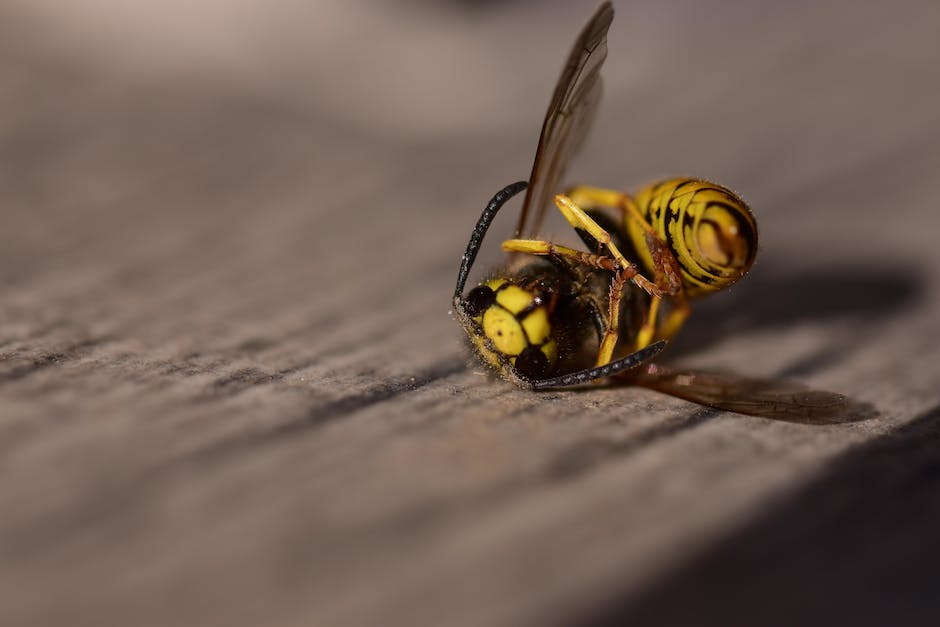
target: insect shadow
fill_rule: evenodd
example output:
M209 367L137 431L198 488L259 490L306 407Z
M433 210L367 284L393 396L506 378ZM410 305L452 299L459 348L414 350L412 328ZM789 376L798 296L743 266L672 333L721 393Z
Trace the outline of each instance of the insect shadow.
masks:
M847 265L793 273L779 270L785 266L765 259L752 273L747 282L743 282L728 292L701 304L696 310L691 322L670 346L669 355L673 357L702 350L730 335L782 328L793 328L803 323L826 324L838 322L845 336L850 336L854 341L834 352L832 345L821 346L830 361L836 361L852 346L857 345L859 334L875 334L884 321L917 305L923 298L924 279L914 268L898 266L882 266L877 268L861 265ZM794 376L811 372L814 368L808 366L797 368L788 368L784 375Z
M788 366L774 379L758 379L721 372L673 369L668 366L652 365L630 375L627 381L716 408L778 420L810 424L831 424L867 420L880 415L871 404L856 401L840 394L809 388L786 378L809 374L846 357L858 344L858 338L875 334L884 320L914 306L922 299L923 279L909 268L883 267L876 270L847 266L813 272L780 275L765 266L768 275L751 282L720 303L708 303L695 312L700 314L672 346L666 361L687 352L699 351L730 333L739 334L777 328L792 328L802 323L826 324L838 322L840 330L814 353Z

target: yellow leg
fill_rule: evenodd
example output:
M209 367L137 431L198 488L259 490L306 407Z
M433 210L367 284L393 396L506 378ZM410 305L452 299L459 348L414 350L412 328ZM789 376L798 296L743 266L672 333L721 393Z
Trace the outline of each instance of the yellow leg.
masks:
M671 339L676 335L690 314L691 309L684 298L671 301L671 308L662 325L656 325L662 298L653 297L646 319L637 334L635 350L639 350L649 345L655 339Z
M633 220L646 232L646 246L652 259L655 283L659 288L659 295L667 295L675 296L683 291L680 269L674 255L658 232L650 224L629 195L619 191L585 186L576 186L569 191L585 205L617 208L622 211L624 221Z
M658 337L671 338L683 324L689 312L680 283L668 280L666 272L657 272L657 278L662 280L663 286L650 281L640 274L637 266L624 257L608 233L580 208L579 202L587 205L617 207L638 221L650 235L648 239L651 243L660 239L640 213L632 199L627 195L616 191L582 186L571 189L573 198L563 195L555 196L555 204L572 227L586 232L607 249L610 256L592 254L541 240L514 239L505 241L502 246L504 250L544 256L551 255L594 267L617 271L610 287L608 325L600 344L596 365L601 366L611 362L619 337L620 306L625 282L629 280L652 296L647 316L636 337L637 350L647 347ZM660 330L657 324L662 297L667 294L674 296L676 301ZM658 267L669 268L668 261L660 251L654 251L653 257Z
M619 191L589 186L579 185L568 189L565 193L572 201L581 206L617 208L620 207L621 199L625 194Z
M605 270L616 271L621 267L613 258L581 251L547 241L536 240L512 239L502 242L503 250L509 252L518 252L541 256L555 256L574 262Z
M582 206L615 208L621 210L639 223L648 233L655 234L654 230L641 213L632 198L628 194L615 190L586 186L576 186L567 191L566 195L575 203Z
M590 234L593 238L606 247L610 254L620 265L623 269L631 272L631 280L639 287L651 295L660 296L664 293L656 284L650 281L640 274L638 269L635 265L625 258L613 242L609 233L601 227L592 219L576 204L568 197L560 194L555 196L555 203L565 218L574 228L583 230Z
M614 350L619 339L620 305L626 281L629 277L619 271L611 283L609 295L609 324L600 345L597 360L595 366L602 366L612 362Z
M661 298L653 296L647 316L643 324L637 333L636 342L636 348L643 348L650 344L656 332L656 323L661 302Z
M619 337L620 306L626 281L632 278L636 272L635 267L623 268L613 258L580 251L546 241L513 239L503 242L502 247L508 252L519 252L543 256L552 255L573 262L615 272L609 290L607 327L601 341L595 366L602 366L611 362Z
M676 335L681 328L691 312L691 308L683 298L682 300L676 300L672 302L672 308L661 327L657 335L658 338L670 339Z
M647 242L656 269L655 279L661 293L653 295L647 317L636 338L636 348L640 349L652 343L654 339L670 339L676 335L690 314L690 308L687 302L676 261L660 237L648 222L629 195L619 191L588 186L575 186L566 193L575 205L614 208L622 211L625 220L630 219L634 220L648 233ZM670 294L670 310L662 324L658 324L661 295Z

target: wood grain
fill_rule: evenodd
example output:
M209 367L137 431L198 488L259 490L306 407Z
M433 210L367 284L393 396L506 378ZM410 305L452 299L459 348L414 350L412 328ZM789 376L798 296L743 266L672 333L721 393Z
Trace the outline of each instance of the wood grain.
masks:
M589 183L629 188L664 175L695 174L725 182L748 198L760 221L762 247L753 273L730 293L700 304L666 362L795 380L848 395L874 413L844 424L797 425L709 410L643 389L611 388L532 395L491 379L469 360L447 306L462 249L480 209L496 189L525 175L555 75L586 8L563 4L324 4L314 18L289 2L227 30L169 3L165 19L135 19L90 0L62 13L46 2L0 9L0 625L348 625L801 624L824 618L834 624L936 624L940 606L929 586L937 561L938 351L940 96L934 3L886 5L735 3L617 6L605 76L607 91L596 129L572 175ZM482 265L500 257L490 244Z

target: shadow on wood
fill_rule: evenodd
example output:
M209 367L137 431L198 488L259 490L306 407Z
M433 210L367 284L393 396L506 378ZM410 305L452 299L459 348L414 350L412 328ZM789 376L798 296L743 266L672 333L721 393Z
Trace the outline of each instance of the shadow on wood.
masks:
M934 625L940 606L936 592L936 565L940 557L939 544L914 540L935 536L935 524L940 512L940 407L936 405L908 424L851 451L829 465L821 477L756 520L633 599L608 608L580 624L601 627L612 625L772 625L829 624L882 625L887 624ZM907 516L897 516L899 510L911 513Z

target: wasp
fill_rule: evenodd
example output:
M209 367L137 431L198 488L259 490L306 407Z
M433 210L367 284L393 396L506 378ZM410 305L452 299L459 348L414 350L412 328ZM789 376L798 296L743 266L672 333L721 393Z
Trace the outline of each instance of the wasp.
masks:
M498 192L486 206L473 231L459 269L453 301L455 315L479 358L503 377L524 388L538 390L569 387L613 376L712 406L750 413L772 413L795 419L810 418L839 399L802 394L798 389L727 375L675 372L649 363L679 331L692 311L689 302L725 289L745 276L755 260L758 242L757 223L748 205L727 187L696 178L673 178L648 186L635 195L583 185L555 194L568 163L583 142L601 98L600 70L607 55L607 34L615 12L608 1L600 5L578 36L564 66L545 115L529 180L511 184ZM509 256L507 264L464 295L467 278L490 225L507 200L526 191L514 236L501 244ZM547 209L553 203L584 244L583 250L536 237Z

